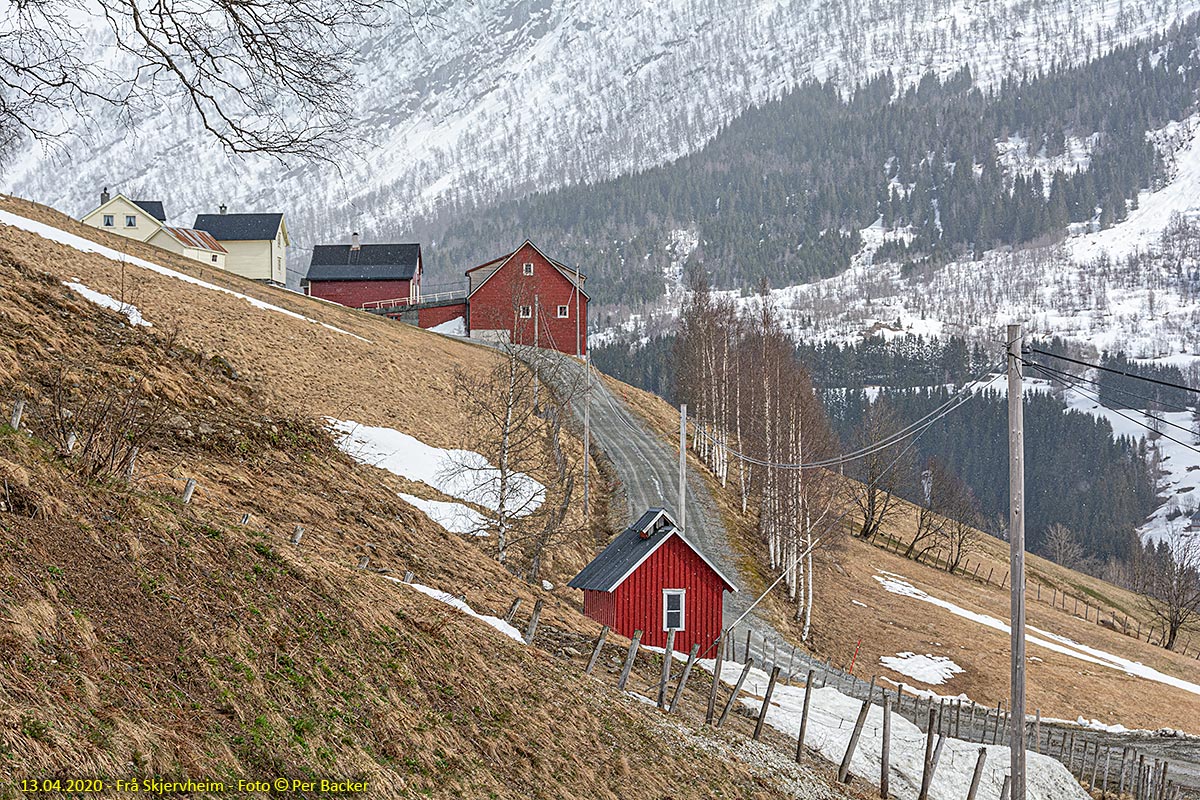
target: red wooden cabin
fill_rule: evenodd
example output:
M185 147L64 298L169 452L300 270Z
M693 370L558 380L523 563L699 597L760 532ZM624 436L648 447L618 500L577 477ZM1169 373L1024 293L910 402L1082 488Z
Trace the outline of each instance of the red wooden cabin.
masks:
M354 233L350 245L315 245L304 284L306 294L355 308L361 308L369 304L396 306L416 304L421 300L420 286L422 270L421 248L419 244L360 244L359 235Z
M643 631L642 644L665 648L668 629L676 630L674 650L687 653L694 644L700 644L701 657L714 657L709 648L722 632L724 592L739 590L678 529L665 508L650 508L636 522L620 534L567 585L584 591L584 614L631 639L637 629Z
M565 353L583 355L587 352L587 318L588 294L582 289L587 276L546 256L528 240L513 252L468 270L468 323L470 338L500 340L558 350Z

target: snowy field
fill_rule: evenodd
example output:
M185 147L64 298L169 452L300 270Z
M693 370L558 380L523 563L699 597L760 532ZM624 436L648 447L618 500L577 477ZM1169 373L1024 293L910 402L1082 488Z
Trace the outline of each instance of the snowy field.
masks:
M524 473L514 473L510 478L507 499L499 496L499 471L480 454L467 450L432 447L413 437L391 428L367 426L353 421L326 418L339 448L357 462L381 468L412 481L422 482L447 495L498 512L503 498L507 513L516 516L525 516L536 511L545 499L545 486Z
M893 656L880 656L880 663L895 672L906 676L926 685L942 685L956 674L960 674L965 671L949 657L930 654L918 654L910 652L903 652Z

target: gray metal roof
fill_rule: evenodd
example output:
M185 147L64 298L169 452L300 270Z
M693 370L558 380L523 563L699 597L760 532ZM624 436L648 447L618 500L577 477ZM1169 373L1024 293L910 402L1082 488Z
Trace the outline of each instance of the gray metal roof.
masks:
M166 217L163 202L159 201L133 200L132 202L154 218L161 222L166 222Z
M354 251L350 245L314 245L307 277L308 281L339 280L411 280L417 272L421 256L420 244L366 244Z
M615 590L633 570L672 535L678 535L726 584L733 591L737 591L736 586L710 562L696 546L679 532L674 520L664 508L654 507L649 509L634 523L621 533L575 577L568 584L571 588L608 592ZM649 532L648 538L641 537L644 530Z
M281 213L250 213L248 214L201 214L197 216L192 228L209 232L217 241L254 241L275 239L284 218Z

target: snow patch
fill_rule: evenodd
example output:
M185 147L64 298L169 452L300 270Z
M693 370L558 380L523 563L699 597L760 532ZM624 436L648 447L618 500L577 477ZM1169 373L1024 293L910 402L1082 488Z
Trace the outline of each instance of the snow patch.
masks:
M466 336L466 332L465 317L459 316L428 329L433 332L445 335L461 337Z
M500 473L483 455L468 450L439 448L430 446L413 437L391 428L362 425L353 421L327 418L329 426L334 432L338 448L357 462L378 467L410 480L424 483L449 496L495 511L499 511L500 501L498 486ZM511 475L505 502L508 513L518 517L533 514L545 499L545 486L523 472Z
M449 532L486 538L488 529L495 523L479 512L463 504L445 501L429 500L399 492L399 497L422 512L433 521Z
M480 614L473 610L467 603L448 593L434 588L419 584L405 584L399 579L384 575L388 580L408 586L440 602L450 606L469 616L479 620L487 624L503 634L524 645L524 639L521 633L514 627L498 617Z
M116 311L126 317L131 325L151 327L151 323L145 320L140 311L134 304L124 303L110 296L91 289L81 283L75 282L63 282L63 284L91 302L102 307Z
M948 657L929 654L922 655L903 651L895 656L884 656L880 658L880 663L897 673L907 676L927 685L942 685L956 674L964 673L963 669Z

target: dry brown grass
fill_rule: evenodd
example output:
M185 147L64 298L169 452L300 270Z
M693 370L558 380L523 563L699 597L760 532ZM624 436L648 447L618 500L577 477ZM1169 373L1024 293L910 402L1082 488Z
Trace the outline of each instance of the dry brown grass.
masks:
M524 598L523 623L535 597L545 599L542 640L581 643L598 627L578 614L571 591L544 592L517 580L475 545L447 533L394 496L409 484L378 470L354 464L334 447L315 416L329 414L397 427L436 445L456 445L456 409L447 392L451 368L486 364L488 351L204 270L202 277L360 333L369 344L174 280L139 272L131 299L158 328L134 330L59 285L70 277L116 297L122 290L119 266L0 226L0 392L5 420L17 391L30 400L25 433L0 428L0 472L9 488L0 528L0 762L11 777L140 776L228 780L286 775L369 779L372 797L778 797L781 787L773 771L700 747L688 730L658 723L655 713L580 675L579 663L513 643L476 622L373 571L414 572L420 582L458 593L481 612L500 613L515 595ZM171 403L175 418L139 454L137 482L83 481L41 436L56 361L85 363L117 373L150 356L171 319L181 320L180 343L153 375L153 390ZM85 229L78 231L199 276L192 264ZM71 229L71 225L47 209L7 200L4 207ZM200 483L191 506L177 500L187 476ZM299 548L286 543L295 523L307 529ZM372 570L353 569L365 552ZM0 797L16 793L7 781Z
M971 564L982 562L982 573L995 569L991 586L905 559L866 542L843 535L818 560L812 648L816 654L846 668L857 650L856 674L880 674L898 682L913 681L880 666L880 657L907 651L948 655L965 670L935 691L944 695L966 694L980 703L992 705L1008 696L1009 637L924 603L886 592L873 577L881 570L905 575L915 586L966 608L1006 621L1009 611L1009 591L997 585L1008 568L1007 544L981 534L979 551L970 555ZM1030 643L1028 671L1028 706L1048 717L1074 719L1078 716L1147 729L1170 727L1200 734L1200 699L1197 695L1062 655ZM1200 677L1200 664L1193 656L1170 652L1096 624L1084 621L1082 601L1078 615L1048 606L1048 587L1052 586L1118 611L1148 624L1145 601L1131 592L1029 554L1029 580L1045 583L1042 603L1028 603L1028 624L1196 683ZM690 467L707 480L720 507L749 584L742 589L760 594L769 584L753 519L742 515L731 487L725 490L693 455ZM678 430L678 412L656 396L609 379L609 386L630 403L667 440L673 442ZM793 620L796 608L776 592L764 600L765 611L777 627L799 642L799 631ZM915 510L907 506L884 533L906 541L915 526Z

